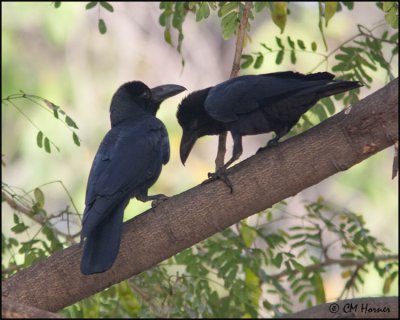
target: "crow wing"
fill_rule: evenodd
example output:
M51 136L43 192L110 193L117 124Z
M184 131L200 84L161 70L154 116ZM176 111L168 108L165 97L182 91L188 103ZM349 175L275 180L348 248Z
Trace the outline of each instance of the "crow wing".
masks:
M153 116L147 115L140 118L124 122L112 128L103 139L95 157L89 176L85 203L86 207L84 213L82 235L86 236L108 215L113 213L113 209L123 201L132 197L143 190L147 190L157 179L161 171L162 164L166 164L169 159L169 145L167 132L162 122Z
M290 72L281 72L258 75L250 75L234 78L224 82L212 88L209 92L204 104L207 112L213 119L223 122L229 122L237 120L241 114L249 113L259 108L279 103L288 98L298 95L303 95L317 90L331 81L335 76L327 72L305 75L288 71Z

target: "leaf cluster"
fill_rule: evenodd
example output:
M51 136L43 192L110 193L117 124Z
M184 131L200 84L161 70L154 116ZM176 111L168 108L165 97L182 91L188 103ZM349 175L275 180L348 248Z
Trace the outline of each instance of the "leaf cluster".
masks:
M77 215L77 211L69 193L62 182L56 180L54 183L60 183L70 199L76 213L71 212L68 205L65 209L60 210L57 214L49 214L45 207L45 194L41 187L51 184L54 182L47 183L28 192L18 188L13 187L3 182L2 185L2 197L4 202L6 197L10 206L14 209L13 218L13 224L11 228L12 236L6 236L2 231L2 277L8 277L20 270L27 268L39 259L46 257L59 250L73 243L75 238L78 234L71 234L70 225L73 221L69 218ZM61 232L55 225L65 219L68 227L68 233ZM20 235L24 235L28 240L24 241L18 239L21 239Z
M38 106L46 111L51 113L55 119L62 122L72 133L72 138L74 143L78 146L80 146L80 140L76 132L77 129L79 129L75 121L60 107L54 103L46 99L36 95L27 94L21 90L21 93L17 94L13 94L6 97L2 99L2 104L6 105L8 104L12 106L26 118L38 131L36 138L36 143L39 148L43 148L46 152L51 153L51 145L53 145L58 152L60 149L51 139L48 135L44 134L43 130L40 129L39 126L34 123L29 116L25 114L22 110L13 100L20 99L24 99L30 102L35 106Z

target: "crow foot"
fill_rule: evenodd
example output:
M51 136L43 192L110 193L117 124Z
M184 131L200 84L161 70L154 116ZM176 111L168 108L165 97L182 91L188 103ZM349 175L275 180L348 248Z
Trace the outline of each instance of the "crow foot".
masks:
M160 195L156 195L152 197L156 197L154 199L151 203L151 207L154 209L155 208L159 205L165 201L169 199L169 197L162 194L158 194Z
M263 151L271 148L277 145L278 145L278 140L272 139L269 141L268 141L267 145L265 147L261 147L257 150L256 154Z
M225 168L223 167L219 169L214 173L208 173L208 178L210 178L206 180L201 184L206 184L219 179L220 180L224 182L226 186L230 189L230 192L232 195L233 191L233 186L228 176Z

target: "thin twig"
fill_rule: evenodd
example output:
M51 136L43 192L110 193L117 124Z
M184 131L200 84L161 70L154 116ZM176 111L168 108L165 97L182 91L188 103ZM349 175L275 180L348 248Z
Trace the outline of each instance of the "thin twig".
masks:
M47 219L46 219L42 216L38 215L34 215L31 209L22 205L17 202L10 196L5 192L2 189L2 200L6 201L9 206L19 212L25 215L42 226L46 226L48 223ZM75 234L71 235L63 232L54 227L53 230L55 233L61 236L65 237L71 241L72 239L76 237L80 234L79 232Z
M252 2L245 2L245 5L239 26L236 40L235 53L231 72L230 77L230 79L236 77L240 69L240 61L242 53L246 27L248 20L250 11L252 6Z
M236 77L240 69L240 61L243 49L243 45L244 41L245 33L250 11L252 6L252 2L245 2L245 5L237 33L234 58L231 72L230 79ZM215 162L216 166L216 170L217 170L224 165L224 159L226 151L226 144L227 132L219 135L218 148L217 156Z
M129 281L129 285L137 294L141 296L141 298L145 301L154 309L156 314L162 318L165 317L169 316L163 312L162 307L158 306L157 304L153 302L153 296L148 293L144 291L137 285L132 281Z

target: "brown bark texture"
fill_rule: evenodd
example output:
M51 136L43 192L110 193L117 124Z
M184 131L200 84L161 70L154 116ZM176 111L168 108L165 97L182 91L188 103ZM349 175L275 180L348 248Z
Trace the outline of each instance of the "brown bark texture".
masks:
M99 291L151 268L158 263L228 227L237 222L299 192L308 187L314 185L332 175L347 169L395 143L398 139L398 79L395 79L383 88L373 93L350 108L346 109L307 131L253 156L239 163L228 171L234 190L233 195L223 182L217 181L195 187L175 196L125 223L119 255L112 268L105 273L85 276L80 273L79 266L81 251L78 245L62 250L3 281L2 286L2 295L24 304L48 311L57 311ZM381 173L391 179L391 171Z

